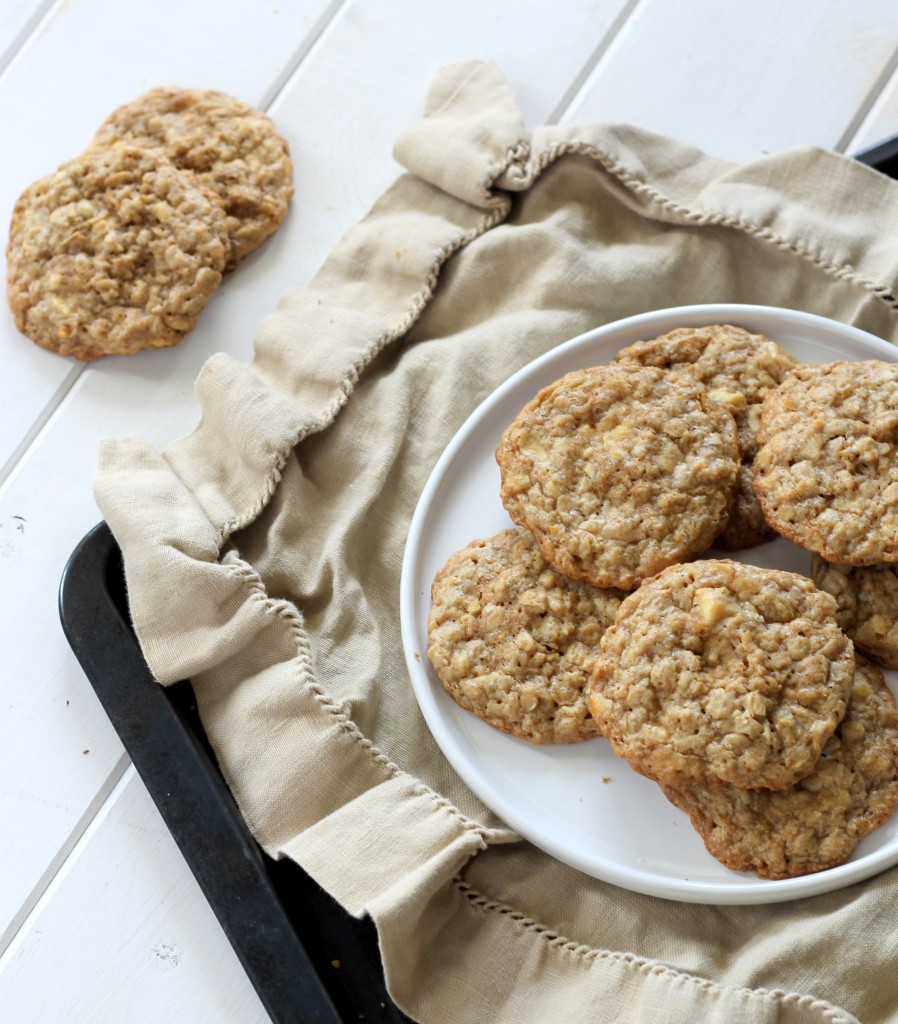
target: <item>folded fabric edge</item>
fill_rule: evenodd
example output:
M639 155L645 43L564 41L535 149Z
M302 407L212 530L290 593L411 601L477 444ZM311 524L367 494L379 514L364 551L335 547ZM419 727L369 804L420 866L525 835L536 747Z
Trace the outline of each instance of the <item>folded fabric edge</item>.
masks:
M427 900L431 892L452 880L468 859L492 842L512 841L513 833L484 829L464 817L449 802L404 772L399 772L360 794L281 846L278 852L294 860L352 914L360 916L382 902L392 905L398 901ZM359 862L368 865L363 884L358 869Z
M558 129L551 126L542 130L545 136L540 145L534 143L525 176L513 178L513 188L529 187L552 163L570 154L591 158L622 186L627 204L664 222L729 228L791 252L833 278L854 284L882 302L891 311L898 310L898 266L890 265L883 276L883 264L894 260L883 251L882 234L865 234L852 238L852 251L838 253L810 243L808 231L798 231L793 223L785 223L768 197L769 181L776 180L785 191L811 176L822 182L824 192L812 207L798 190L787 198L802 208L809 223L826 216L844 189L846 175L864 183L864 205L878 224L898 217L898 183L846 157L815 146L804 146L743 165L727 164L679 142L627 125L601 125ZM638 153L656 154L661 143L676 154L680 174L672 175L638 158ZM496 188L511 184L498 178Z
M316 681L302 614L291 602L270 598L257 571L232 551L219 561L218 534L197 501L164 458L138 437L104 444L97 490L113 533L120 539L126 572L140 580L143 590L134 606L141 628L136 630L144 657L161 684L191 678L202 719L222 773L254 835L269 855L280 856L282 845L380 784L408 776L359 731L358 726ZM413 779L414 794L454 818L459 829L483 842L514 840L514 833L475 822L419 781ZM200 625L192 612L198 606L209 611ZM274 787L267 765L281 763ZM338 773L330 769L337 761L344 765ZM302 802L295 799L297 790L305 793Z
M860 1023L846 1010L810 995L723 985L634 954L593 948L573 941L476 890L459 877L433 895L427 906L412 909L394 904L372 905L369 909L378 931L391 996L406 1013L420 1020L441 1020L442 1024L477 1024L481 1021L551 1020L555 1024L614 1024L663 1020L667 1024L852 1024ZM478 989L478 1004L470 1009L457 1002L457 1012L447 1019L445 992L468 989L475 963L478 974L504 978L506 983ZM466 956L447 964L447 949L466 949ZM416 981L441 975L439 984L422 986ZM419 919L428 919L428 930L418 928ZM513 959L502 953L512 947Z
M214 669L200 672L192 679L200 713L224 777L254 835L269 855L275 858L305 848L302 836L334 818L343 822L335 838L353 834L348 822L359 809L398 792L450 823L447 834L453 839L456 833L476 837L475 845L518 840L514 832L475 821L427 785L408 774L366 737L348 714L317 682L301 613L292 602L270 598L255 569L231 551L218 567L239 591L234 603L242 614ZM271 762L282 766L272 783ZM401 801L392 800L389 809L401 808Z
M506 184L516 177L520 179L530 150L528 133L515 98L501 70L493 62L476 60L451 63L438 70L429 90L423 118L410 126L401 134L394 147L394 157L399 163L418 177L436 186L446 193L474 205L488 208L503 204L503 198L494 191L495 180L504 176ZM445 160L447 139L451 141L453 160Z

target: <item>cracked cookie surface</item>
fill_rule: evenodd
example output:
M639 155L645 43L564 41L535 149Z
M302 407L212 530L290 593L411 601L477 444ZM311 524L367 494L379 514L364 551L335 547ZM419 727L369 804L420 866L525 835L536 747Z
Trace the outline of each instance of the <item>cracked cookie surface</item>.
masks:
M874 360L798 367L764 402L759 438L759 449L754 462L754 490L766 519L782 536L836 564L869 565L879 562L898 562L898 365Z
M522 529L508 529L489 539L476 541L451 556L434 579L428 627L429 641L428 655L442 685L459 705L494 727L534 743L571 743L599 734L588 711L585 690L592 674L600 637L613 618L623 594L568 580L546 563L532 537Z
M883 668L898 669L898 564L879 564L855 567L831 564L815 554L812 564L811 574L818 587L833 596L837 603L836 617L842 629L865 654Z
M700 782L712 785L727 783L742 788L784 789L809 773L843 715L855 670L853 646L835 622L836 601L800 575L727 561L705 560L671 567L646 582L620 605L614 624L603 636L589 697L591 711L615 752L642 773L666 785Z
M115 110L100 127L94 139L94 145L125 143L162 152L179 168L193 172L199 181L218 196L226 213L230 248L228 270L276 230L285 217L293 191L291 162L288 146L268 116L223 92L160 86Z
M711 400L705 387L688 375L648 367L614 364L573 371L544 389L524 407L503 435L495 455L501 471L501 500L513 520L533 533L546 559L565 575L601 586L631 589L664 567L705 551L730 515L740 459L733 416Z
M846 861L862 838L890 818L898 805L898 711L880 670L859 658L845 715L832 737L828 740L812 772L793 787L777 792L746 791L730 786L662 787L669 800L688 814L710 853L732 870L753 871L763 878L780 879L821 871Z
M224 213L215 197L156 153L125 146L88 151L27 188L14 206L7 252L9 301L18 329L42 347L83 360L174 345L190 331L220 282L228 251Z

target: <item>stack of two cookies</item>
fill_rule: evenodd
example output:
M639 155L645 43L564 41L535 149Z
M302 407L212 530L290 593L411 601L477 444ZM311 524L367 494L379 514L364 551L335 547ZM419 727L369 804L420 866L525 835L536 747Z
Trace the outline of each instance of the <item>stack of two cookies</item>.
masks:
M898 711L879 669L859 657L835 620L835 601L802 576L729 561L704 560L670 567L646 582L621 604L614 624L604 634L589 697L591 712L614 750L642 774L659 783L668 799L686 812L712 854L729 867L779 879L821 870L845 861L863 837L890 817L898 804Z
M773 535L756 501L752 478L761 408L798 364L771 341L736 328L721 326L680 331L629 347L613 364L571 373L539 393L509 426L498 449L503 503L519 527L455 554L434 582L429 654L442 683L458 703L500 728L536 742L573 741L601 732L638 771L658 781L671 801L688 811L711 852L729 866L776 878L818 870L844 860L860 839L892 813L898 800L898 715L879 671L859 661L835 619L836 603L804 577L718 560L692 561L712 544L743 548Z
M267 116L220 92L167 87L154 89L109 115L84 153L28 187L14 206L8 248L8 298L18 328L39 346L84 360L174 345L190 331L223 276L281 224L292 193L292 168L287 145Z

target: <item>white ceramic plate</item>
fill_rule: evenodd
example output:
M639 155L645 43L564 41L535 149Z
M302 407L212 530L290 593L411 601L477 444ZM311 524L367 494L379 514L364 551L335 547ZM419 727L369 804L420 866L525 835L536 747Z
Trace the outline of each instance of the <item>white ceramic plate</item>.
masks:
M709 855L686 815L669 804L655 784L636 774L601 738L574 745L534 746L493 729L460 708L445 694L426 658L430 583L449 555L476 538L484 538L512 525L499 499L500 477L493 455L503 430L536 391L572 370L609 361L622 346L684 326L729 322L772 338L805 363L823 363L845 358L896 360L898 354L888 343L851 327L797 311L745 305L703 305L656 311L603 326L557 347L516 373L477 408L444 451L423 491L411 525L402 571L401 610L403 641L415 693L430 730L450 763L475 793L517 832L555 857L591 875L632 890L677 900L717 904L747 904L789 900L835 889L870 876L898 862L898 815L865 839L847 863L819 873L775 882L727 869ZM742 561L809 574L810 554L780 539L736 555ZM898 674L886 673L894 691Z

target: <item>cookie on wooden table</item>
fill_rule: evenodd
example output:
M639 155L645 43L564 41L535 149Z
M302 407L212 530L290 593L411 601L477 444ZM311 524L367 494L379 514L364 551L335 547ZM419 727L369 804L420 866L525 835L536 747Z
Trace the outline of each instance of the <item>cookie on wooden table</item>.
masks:
M218 287L227 258L228 246L224 212L216 199L191 176L181 172L159 154L131 147L93 148L27 188L14 206L7 252L9 301L18 328L41 347L83 360L175 345L193 328L206 303Z
M778 792L750 791L729 786L706 786L663 787L667 799L689 814L693 825L701 835L709 852L726 866L738 871L753 871L763 878L780 879L821 871L845 862L865 836L890 818L898 806L898 711L880 670L859 658L846 713L811 772L793 787Z
M285 216L293 192L292 169L288 146L269 117L223 92L159 86L113 112L98 130L93 144L113 145L121 142L161 151L179 168L194 172L200 182L217 194L226 212L230 248L228 270L278 228Z
M834 563L856 565L898 561L898 364L874 360L799 367L764 402L759 438L759 449L754 462L754 489L766 519L782 536Z
M598 735L587 707L585 688L590 679L600 636L613 619L623 594L612 590L601 590L566 579L546 563L529 532L511 528L487 540L478 540L452 555L433 581L428 655L442 685L459 705L494 727L535 743L570 743Z
M771 539L776 535L766 522L754 496L751 484L751 461L756 451L761 404L766 396L782 382L799 361L767 337L730 324L718 324L709 326L680 328L658 337L634 343L618 353L616 361L690 372L708 388L711 398L730 410L736 421L743 464L737 489L737 501L731 518L715 543L728 550L740 550Z
M809 773L844 713L855 670L853 646L835 622L836 601L815 587L811 580L796 574L723 560L703 560L668 568L646 582L620 605L614 624L604 633L590 694L590 710L615 751L640 772L666 785L727 783L746 789L784 789Z
M572 372L545 388L524 407L503 435L495 455L501 471L501 498L513 521L533 532L545 558L564 574L599 586L631 589L664 567L704 552L730 516L739 464L739 452L733 416L710 399L707 390L690 376L649 367L612 364Z
M818 587L832 595L837 603L836 617L842 629L853 641L855 646L883 668L898 669L898 564L883 563L867 566L847 566L831 564L815 554L812 564L811 574Z

